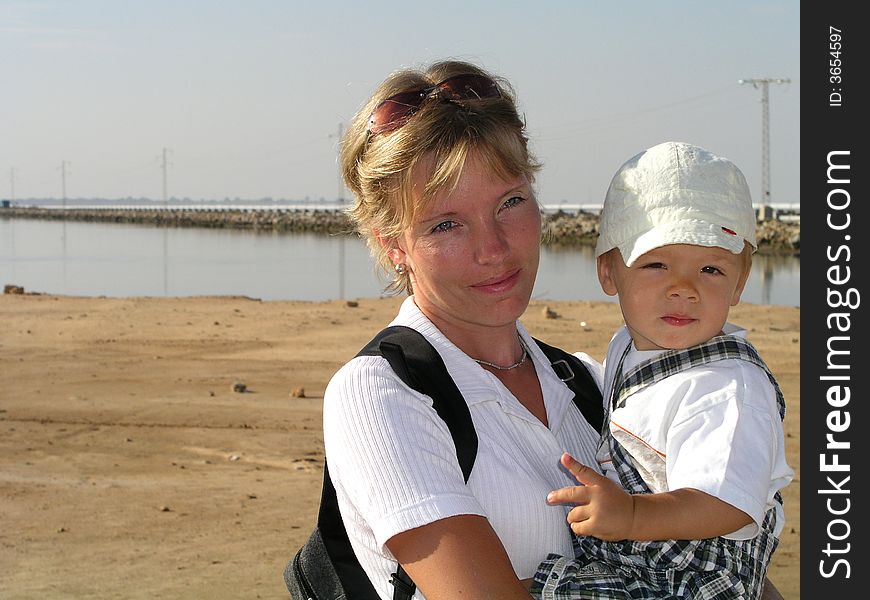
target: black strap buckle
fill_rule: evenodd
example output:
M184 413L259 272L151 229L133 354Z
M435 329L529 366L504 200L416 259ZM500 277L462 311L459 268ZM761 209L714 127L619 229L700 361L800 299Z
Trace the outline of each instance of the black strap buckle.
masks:
M571 380L576 376L566 360L560 359L551 363L554 371L564 383Z
M412 598L416 590L416 586L403 569L399 566L398 572L391 574L390 582L394 587L394 598Z

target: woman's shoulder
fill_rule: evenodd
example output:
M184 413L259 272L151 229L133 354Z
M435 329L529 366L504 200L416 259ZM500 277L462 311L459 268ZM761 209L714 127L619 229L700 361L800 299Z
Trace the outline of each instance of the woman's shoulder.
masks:
M384 357L377 355L357 355L340 367L331 378L327 386L323 401L328 402L337 395L348 396L361 396L376 395L389 389L404 385Z
M586 368L600 389L602 388L603 378L603 368L600 362L587 353L581 351L573 352L566 348L545 343L532 335L521 321L517 321L517 326L521 336L527 345L543 364L549 363L554 358L548 356L541 344L548 346L556 350L572 356L579 360Z
M581 361L593 377L600 388L603 388L603 380L604 370L602 364L586 352L579 351L571 353Z

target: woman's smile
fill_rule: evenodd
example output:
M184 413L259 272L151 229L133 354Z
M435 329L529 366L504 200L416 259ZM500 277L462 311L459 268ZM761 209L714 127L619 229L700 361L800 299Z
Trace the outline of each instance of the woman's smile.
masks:
M480 282L471 286L474 289L488 293L502 293L508 291L514 287L518 280L521 269L516 269Z

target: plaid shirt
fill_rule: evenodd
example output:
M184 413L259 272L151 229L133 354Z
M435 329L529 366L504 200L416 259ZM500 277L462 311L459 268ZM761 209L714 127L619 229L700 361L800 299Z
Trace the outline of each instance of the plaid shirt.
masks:
M533 596L546 600L639 599L659 600L669 598L696 600L756 599L760 597L767 568L779 540L773 535L777 511L769 509L758 534L750 540L732 540L721 537L698 540L630 541L607 542L593 537L574 537L575 560L552 554L539 566L532 589ZM725 359L747 360L764 370L775 389L780 417L785 418L785 404L779 385L752 345L744 339L723 334L689 349L668 351L623 373L620 362L610 409L621 406L630 395L671 375L687 369ZM621 445L606 426L601 442L608 444L612 459L624 489L634 494L651 493ZM781 497L778 492L774 498L781 503Z

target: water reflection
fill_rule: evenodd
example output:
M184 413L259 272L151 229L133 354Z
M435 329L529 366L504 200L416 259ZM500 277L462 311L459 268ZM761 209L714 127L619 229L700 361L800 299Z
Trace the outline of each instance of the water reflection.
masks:
M799 259L795 260L794 257L786 256L770 255L772 256L756 256L753 261L753 270L757 278L757 284L760 290L760 304L782 304L786 302L777 302L773 299L779 299L775 289L775 282L779 273L787 273L795 269L797 278L799 275ZM788 302L799 307L799 288L795 294L796 300Z
M286 299L315 300L379 297L386 283L378 277L364 241L354 238L308 234L286 234L220 230L161 228L132 225L0 219L0 283L21 285L30 291L87 296L150 296L241 295L270 300ZM543 249L539 273L533 296L538 299L615 301L599 290L592 247ZM748 303L799 306L800 264L799 257L756 255L743 300Z

